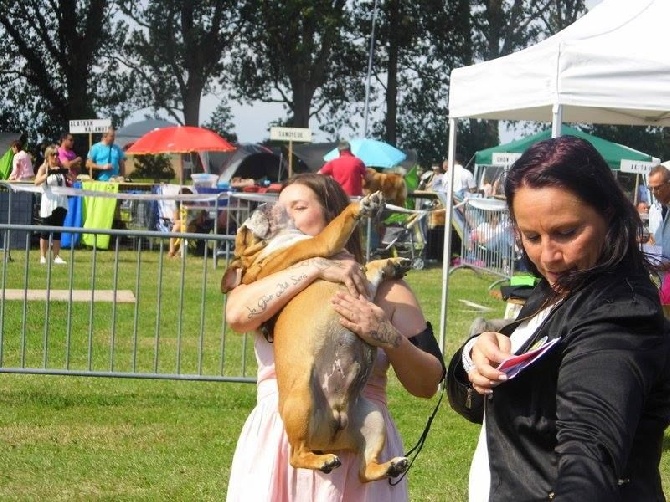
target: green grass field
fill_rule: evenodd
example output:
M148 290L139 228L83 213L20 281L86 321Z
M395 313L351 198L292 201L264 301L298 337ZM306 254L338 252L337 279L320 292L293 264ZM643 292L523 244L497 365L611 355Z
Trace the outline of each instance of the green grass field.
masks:
M225 495L229 467L238 434L247 415L255 403L255 386L247 384L1 374L0 383L0 500L222 500ZM466 501L467 474L479 427L470 424L450 410L445 399L436 417L424 448L409 474L411 499L419 501ZM462 340L473 318L478 314L458 300L468 300L493 308L490 317L501 316L505 304L488 296L488 287L494 278L458 270L450 282L447 359ZM408 396L395 379L390 378L389 405L409 449L416 442L438 398L427 401ZM417 293L428 319L438 326L442 273L440 268L409 273L408 280ZM5 306L5 331L21 312L9 302ZM662 465L665 486L670 487L670 459L665 454ZM207 296L208 308L220 313L222 298ZM219 270L207 281L218 281Z

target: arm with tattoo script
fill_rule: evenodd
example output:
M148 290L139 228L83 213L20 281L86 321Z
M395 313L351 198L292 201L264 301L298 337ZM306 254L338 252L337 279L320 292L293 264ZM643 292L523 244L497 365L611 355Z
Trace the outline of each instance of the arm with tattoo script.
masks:
M368 343L384 350L399 380L408 392L418 397L429 398L437 392L443 371L440 361L433 355L423 351L408 341L410 338L422 332L426 327L426 321L414 294L404 281L387 281L382 283L378 289L374 304L361 296L356 297L339 291L331 301L335 310L342 316L340 320L341 324L351 330Z
M317 279L343 283L353 293L365 292L367 283L359 264L348 254L341 253L333 259L313 258L298 263L282 271L276 273L247 285L239 285L227 294L226 309L226 320L233 330L242 333L258 329L262 323L268 320L278 312L296 295Z

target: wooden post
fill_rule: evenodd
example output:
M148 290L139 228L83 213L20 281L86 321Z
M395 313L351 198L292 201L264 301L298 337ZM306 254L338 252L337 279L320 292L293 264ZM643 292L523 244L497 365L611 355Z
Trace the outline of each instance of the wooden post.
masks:
M92 133L90 133L88 134L89 140L89 153L92 147ZM92 181L93 177L93 170L92 166L89 166L89 177Z
M180 220L180 233L185 234L187 231L187 220L188 214L184 199L183 199L180 203L180 210L179 214ZM180 256L186 256L186 239L182 236L180 242ZM183 190L184 186L181 184L178 197Z
M292 140L289 140L288 155L288 178L291 178L293 174L292 161L293 153Z

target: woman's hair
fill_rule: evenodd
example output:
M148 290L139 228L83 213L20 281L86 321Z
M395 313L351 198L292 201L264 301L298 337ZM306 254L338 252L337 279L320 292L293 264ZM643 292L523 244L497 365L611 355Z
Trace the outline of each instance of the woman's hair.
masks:
M559 291L573 291L581 287L596 274L612 271L623 262L629 269L639 271L650 267L640 247L643 227L637 210L624 194L604 159L588 141L572 136L564 136L538 142L527 150L512 166L505 180L505 195L514 227L518 231L514 210L514 201L517 191L522 188L540 189L545 188L559 188L569 191L606 219L607 231L602 251L595 265L587 270L577 271L560 277L557 283ZM533 273L539 276L539 272L529 259L523 246L519 243L524 258Z
M324 211L324 216L326 223L330 222L338 215L339 215L350 202L349 198L337 181L330 177L325 175L314 173L297 174L287 181L285 185L298 184L303 185L311 189L315 194ZM357 225L345 247L355 258L360 263L364 263L364 255L361 240L361 233Z
M10 146L11 148L15 148L18 150L16 151L21 151L23 147L22 142L18 140L16 140L12 142Z
M46 163L48 160L51 154L55 154L57 157L58 153L58 146L54 144L49 144L45 149L44 158Z

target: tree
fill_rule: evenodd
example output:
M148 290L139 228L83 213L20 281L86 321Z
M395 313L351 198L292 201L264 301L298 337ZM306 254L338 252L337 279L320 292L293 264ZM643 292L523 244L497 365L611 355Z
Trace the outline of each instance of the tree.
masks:
M670 143L666 141L669 136L663 131L668 131L668 128L662 128L639 126L613 125L598 124L587 124L580 127L583 130L598 137L633 148L663 160L670 159Z
M237 142L237 134L233 132L234 126L232 123L232 117L231 108L224 102L220 102L210 118L209 122L205 123L203 126L214 131L225 139L231 142Z
M42 136L56 138L61 131L67 129L69 120L100 117L111 118L117 121L127 115L129 108L133 106L133 95L128 76L109 55L111 50L122 42L122 25L111 22L115 11L113 5L103 0L0 0L0 72L0 97L7 108L0 116L0 126L28 131L32 139Z
M134 170L130 175L130 179L153 179L157 181L162 179L171 180L175 178L175 172L171 164L169 155L160 154L158 155L134 155Z
M447 134L447 103L449 76L452 68L464 65L470 58L470 43L469 4L467 0L448 2L437 0L421 0L416 2L398 0L381 5L379 46L376 51L375 72L379 83L385 75L382 91L385 95L386 111L383 122L374 125L375 134L404 148L417 150L419 163L426 167L432 163L443 159L446 154Z
M294 127L309 127L309 117L328 117L331 127L325 127L330 132L336 132L332 126L334 117L353 102L363 100L363 78L367 60L361 43L354 43L355 34L346 0L251 0L242 10L241 44L233 53L233 59L238 70L233 87L238 98L249 101L256 100L285 103L290 115L286 125Z
M136 26L118 58L132 69L140 84L143 104L157 110L163 109L177 122L185 125L198 126L201 97L211 91L218 78L225 74L224 55L233 46L237 29L240 3L232 0L149 0L144 8L134 0L117 0L122 11Z

